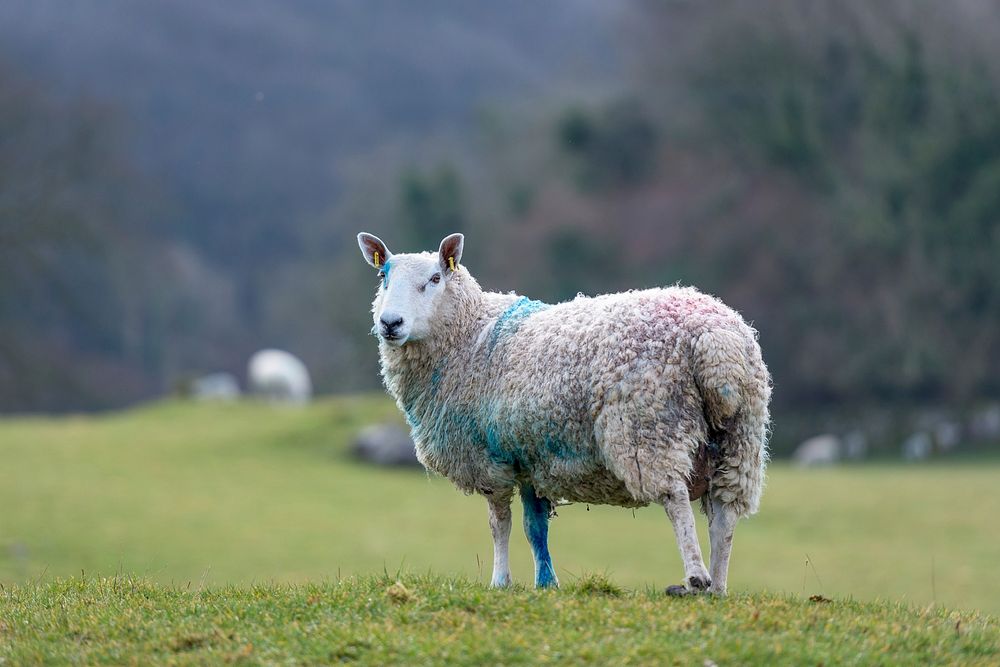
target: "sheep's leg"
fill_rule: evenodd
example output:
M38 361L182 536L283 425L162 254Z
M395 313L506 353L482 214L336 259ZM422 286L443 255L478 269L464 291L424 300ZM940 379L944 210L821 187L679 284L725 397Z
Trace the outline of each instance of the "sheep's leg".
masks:
M697 534L694 516L690 502L687 486L684 481L670 482L663 504L673 527L685 570L685 587L672 586L667 589L667 593L678 594L708 589L712 582L703 560Z
M535 563L535 584L537 588L558 587L558 582L548 549L548 524L552 506L548 499L538 497L530 484L525 484L520 487L520 491L524 510L524 530L532 549Z
M710 524L709 528L711 547L711 555L710 559L712 583L708 590L714 594L724 595L727 590L727 580L734 530L739 517L732 506L716 498L711 498Z
M491 588L501 588L509 586L511 582L511 577L509 563L509 539L511 528L511 498L509 494L501 497L491 497L487 498L489 509L489 521L493 540L494 552L493 570L491 584Z

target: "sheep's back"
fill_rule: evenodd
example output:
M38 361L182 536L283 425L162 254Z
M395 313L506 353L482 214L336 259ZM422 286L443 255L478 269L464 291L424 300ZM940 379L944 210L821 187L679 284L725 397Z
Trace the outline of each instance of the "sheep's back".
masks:
M620 481L608 472L608 454L602 448L596 429L602 410L610 403L653 407L658 420L701 422L701 406L691 367L691 342L708 329L742 325L742 319L719 301L689 288L666 288L578 299L551 306L523 300L513 301L487 330L476 353L480 358L467 362L480 373L475 400L476 419L469 421L496 471L527 475L551 497L617 504L636 504Z
M510 398L521 403L530 397L540 401L540 410L557 411L561 417L568 418L588 413L618 385L639 373L656 373L665 381L678 382L691 366L691 352L698 337L710 330L728 329L752 336L739 315L716 299L691 288L672 287L581 298L551 306L540 304L519 308L516 301L508 310L524 313L515 323L501 315L492 326L489 342L478 352L484 356L488 391L498 399Z

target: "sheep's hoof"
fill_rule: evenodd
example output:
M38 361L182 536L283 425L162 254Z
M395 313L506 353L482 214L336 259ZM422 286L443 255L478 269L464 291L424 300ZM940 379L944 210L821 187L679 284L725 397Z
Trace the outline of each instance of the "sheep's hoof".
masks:
M699 594L704 592L710 588L712 583L710 577L693 575L687 578L687 585L670 585L665 591L668 596L680 597Z

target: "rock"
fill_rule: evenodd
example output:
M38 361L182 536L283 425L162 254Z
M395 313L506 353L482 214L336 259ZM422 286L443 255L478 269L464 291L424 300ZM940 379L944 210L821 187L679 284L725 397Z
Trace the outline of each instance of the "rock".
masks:
M208 401L235 401L241 394L238 382L231 373L219 372L206 375L196 379L191 384L191 396L197 400Z
M304 363L288 352L272 349L266 349L253 354L248 365L248 377L249 391L274 403L299 404L307 403L311 399L312 387L310 376Z
M404 429L394 424L379 424L366 427L358 435L353 443L352 450L355 456L362 460L381 466L419 466L413 441Z
M931 453L933 444L930 435L922 431L920 431L912 434L903 441L902 448L902 453L904 460L913 462L927 459Z
M944 421L935 425L934 430L934 438L938 451L943 452L948 452L954 450L961 443L962 435L962 430L961 426L958 422L950 421Z
M867 457L868 449L868 440L865 434L858 430L849 432L843 439L845 458L855 461L862 460Z
M840 438L831 434L825 434L812 437L804 441L798 446L793 454L793 459L799 466L806 467L820 466L833 464L839 461L842 455L843 448Z
M973 414L969 424L969 432L972 437L977 440L995 440L1000 439L1000 405L993 404L979 410Z

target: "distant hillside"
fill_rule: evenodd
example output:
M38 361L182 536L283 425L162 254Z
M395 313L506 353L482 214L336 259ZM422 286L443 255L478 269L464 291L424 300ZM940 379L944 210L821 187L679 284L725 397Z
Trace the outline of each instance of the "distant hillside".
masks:
M150 274L143 279L130 268L107 278L113 288L99 293L75 285L69 312L40 325L16 311L0 317L0 410L104 407L167 389L182 375L223 368L240 372L249 352L262 345L288 345L319 370L319 387L330 390L351 383L325 371L320 361L338 347L320 321L304 326L285 304L301 291L300 259L306 251L330 259L352 235L331 229L331 211L341 202L345 164L382 146L408 146L426 136L457 136L473 125L480 110L503 108L527 99L548 99L560 89L600 85L617 71L611 43L617 9L596 0L554 4L516 0L504 3L271 1L199 2L195 0L105 1L11 0L0 4L0 69L11 72L8 118L18 118L19 86L29 82L30 108L65 108L49 120L36 118L30 141L16 123L0 130L23 139L0 158L17 165L47 150L33 137L46 135L46 127L70 123L85 104L95 120L80 132L119 146L143 191L113 179L83 187L112 193L105 203L121 229L142 230L147 244L124 246L113 233L105 235L112 252L129 255L115 265L138 266ZM98 318L106 344L83 364L78 341L96 337L84 313L117 312ZM29 209L3 209L0 224L21 227ZM53 281L30 268L16 274L14 280ZM94 266L112 261L83 251L80 262ZM76 276L57 259L63 283ZM60 153L74 160L74 144L63 142ZM61 193L78 187L70 180L59 184ZM16 285L10 289L22 299L32 298Z
M519 96L544 94L575 75L593 80L612 72L609 11L601 2L539 3L520 0L500 4L447 1L413 3L401 0L377 3L255 0L205 3L196 0L104 1L13 0L0 4L0 56L59 92L96 96L121 108L138 159L152 173L179 210L173 217L185 237L217 260L231 265L295 246L294 223L327 210L336 197L338 162L348 153L364 150L395 135L433 132L466 124L477 108Z
M450 231L468 234L463 261L490 290L513 290L552 302L587 294L682 282L717 295L755 324L774 383L775 439L793 443L786 425L797 422L808 432L884 431L872 410L947 409L960 421L1000 391L1000 47L1000 9L980 0L943 3L767 0L762 7L732 0L705 5L653 1L532 3L392 2L177 2L10 0L0 4L0 411L102 408L158 394L201 372L243 370L250 354L263 346L288 348L306 361L321 392L375 389L379 381L369 304L376 282L354 246L355 231L377 231L395 251L431 247ZM813 410L837 414L818 421Z

